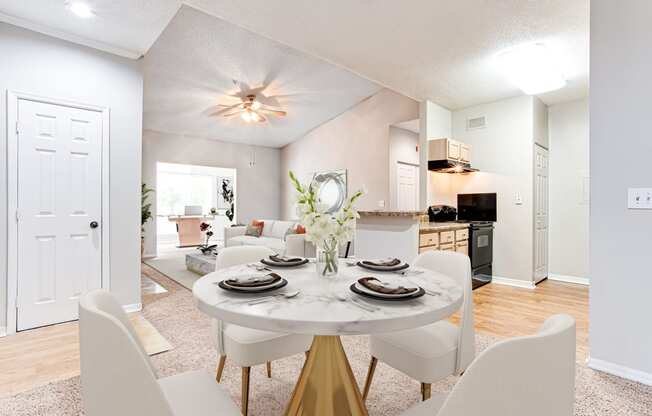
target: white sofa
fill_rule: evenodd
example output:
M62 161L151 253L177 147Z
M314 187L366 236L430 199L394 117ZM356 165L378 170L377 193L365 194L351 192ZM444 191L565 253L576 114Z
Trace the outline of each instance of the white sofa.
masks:
M315 248L312 243L306 242L303 234L289 234L286 238L286 233L289 228L294 228L298 223L291 221L271 220L263 219L264 225L262 233L260 237L249 236L245 235L246 226L237 226L225 228L224 238L225 246L228 247L244 245L265 246L282 255L287 255L307 257L315 257Z

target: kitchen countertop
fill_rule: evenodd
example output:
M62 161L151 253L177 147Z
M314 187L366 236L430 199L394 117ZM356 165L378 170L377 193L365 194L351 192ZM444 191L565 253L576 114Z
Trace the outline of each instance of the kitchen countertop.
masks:
M379 210L377 211L357 211L362 216L367 216L390 217L412 217L417 218L427 213L424 211L391 211Z
M427 223L420 223L420 232L437 232L464 229L469 227L469 223L444 222L431 222Z

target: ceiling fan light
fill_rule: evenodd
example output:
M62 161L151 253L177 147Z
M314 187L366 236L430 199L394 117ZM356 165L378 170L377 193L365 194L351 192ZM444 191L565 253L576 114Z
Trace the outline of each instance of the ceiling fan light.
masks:
M251 113L248 111L244 111L246 112L241 113L241 117L245 122L249 122L253 121Z
M257 101L253 101L251 107L254 110L256 110L260 108L261 107L261 103Z

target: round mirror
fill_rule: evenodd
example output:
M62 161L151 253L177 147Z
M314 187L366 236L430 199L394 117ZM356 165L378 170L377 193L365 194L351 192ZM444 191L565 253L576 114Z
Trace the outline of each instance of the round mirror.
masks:
M330 172L329 173L317 174L313 180L315 184L319 186L319 191L318 198L320 202L326 206L325 212L332 214L340 210L344 204L346 199L346 185L344 177L345 173Z

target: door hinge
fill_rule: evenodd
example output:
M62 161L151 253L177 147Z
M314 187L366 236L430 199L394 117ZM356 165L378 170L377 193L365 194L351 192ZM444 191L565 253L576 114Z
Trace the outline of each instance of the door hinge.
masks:
M17 224L19 222L20 216L18 209L15 214Z
M15 130L17 135L20 133L20 123L21 122L17 121L16 122Z

